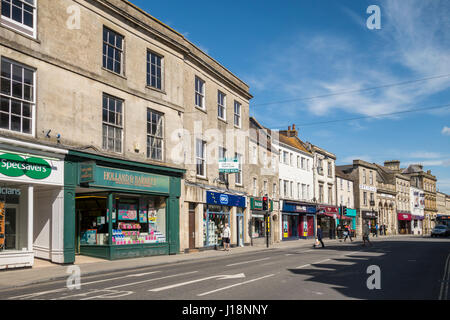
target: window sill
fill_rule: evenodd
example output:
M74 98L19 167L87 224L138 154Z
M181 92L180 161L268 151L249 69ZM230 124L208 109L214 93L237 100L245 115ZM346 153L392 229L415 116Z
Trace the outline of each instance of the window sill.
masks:
M218 117L218 121L219 119L220 121L226 123L224 124L228 124L227 120L222 118Z
M40 44L42 42L37 39L36 30L30 31L30 33L20 29L21 28L25 28L20 26L18 23L14 22L11 20L4 18L6 17L1 17L0 21L0 25L5 28L9 30L17 33L23 36L28 39L36 42ZM33 31L33 35L29 34Z
M207 114L206 107L204 108L198 107L200 106L195 105L195 109L196 109L205 113L206 114Z
M101 67L101 69L105 71L121 78L125 80L127 80L127 77L121 74L115 72L104 67Z
M241 126L234 125L234 127L238 129L242 129Z
M166 91L165 91L161 89L156 88L148 85L146 85L146 89L148 89L162 94L167 95Z
M209 181L207 177L205 176L196 175L196 178L201 180L208 181Z

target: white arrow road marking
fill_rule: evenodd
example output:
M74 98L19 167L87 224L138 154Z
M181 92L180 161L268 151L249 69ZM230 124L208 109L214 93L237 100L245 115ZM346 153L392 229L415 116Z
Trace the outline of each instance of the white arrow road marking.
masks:
M65 287L65 288L58 289L45 291L29 294L13 297L8 298L8 300L21 299L29 299L48 294L61 292L69 289ZM128 277L133 277L145 275L140 273L139 275L130 275L119 277L100 280L89 282L85 282L85 283L81 281L80 286L84 286L92 284L110 281L121 279ZM146 273L145 274L146 275L161 272L159 271L155 271Z
M157 292L166 290L186 285L212 279L224 280L231 279L241 278L245 277L245 274L241 273L242 274L230 275L218 275L189 281L168 286L147 290L153 292Z
M268 260L271 258L269 257L265 258L259 259L247 261L226 265L227 267L232 266L240 265L243 264L247 264L249 263L261 261Z
M234 287L242 285L256 281L261 280L265 278L271 277L275 275L276 274L271 274L258 278L254 279L239 283L231 285L221 288L207 292L196 295L199 296L203 296L220 291L221 291Z
M119 285L107 288L104 290L109 290L118 288L126 286L134 285L142 283L160 280L174 277L192 274L195 273L199 272L197 271L191 271L193 272L182 273L173 275L165 276L163 277L150 279L132 283L122 284L124 285Z

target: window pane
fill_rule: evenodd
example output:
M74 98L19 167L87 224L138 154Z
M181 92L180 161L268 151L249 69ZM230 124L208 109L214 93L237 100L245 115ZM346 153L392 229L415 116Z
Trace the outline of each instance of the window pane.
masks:
M9 129L9 114L8 114L1 112L0 113L0 128L5 129Z
M13 65L12 71L13 75L13 77L12 75L13 80L20 82L22 81L22 76L23 68L17 65Z
M34 24L33 23L33 16L32 11L30 12L24 11L24 19L23 23L27 26L31 28L33 28Z
M22 108L22 115L25 117L31 117L31 105L27 103L23 103Z
M12 86L13 94L12 94L14 97L21 98L23 97L22 87L22 83L13 81Z
M1 65L1 76L7 78L11 78L11 64L8 62L4 60L2 60Z
M6 95L11 95L11 81L7 79L3 78L1 78L0 85L0 89L1 93L5 94Z
M4 1L2 1L2 9L1 13L3 17L4 16L10 18L11 13L11 9L10 4L9 4Z
M21 8L18 7L13 5L12 8L12 16L11 18L16 21L20 23L22 23L22 12Z
M20 102L16 100L12 100L11 105L11 113L17 115L21 116L22 107Z
M34 81L33 76L33 71L26 69L24 69L24 80L25 84L27 84L32 86Z
M9 112L9 103L10 99L4 98L2 97L0 101L0 111Z
M23 126L22 131L23 133L27 133L30 134L31 132L31 120L29 119L23 118Z
M24 85L24 95L23 99L28 101L32 101L33 100L33 96L32 87L28 86L29 85Z
M13 116L12 114L11 119L11 130L16 131L21 131L21 118L17 116Z

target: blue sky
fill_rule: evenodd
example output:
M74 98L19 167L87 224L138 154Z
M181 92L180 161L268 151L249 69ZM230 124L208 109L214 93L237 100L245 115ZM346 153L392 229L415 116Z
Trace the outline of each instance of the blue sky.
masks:
M299 98L307 98L450 74L450 2L446 0L404 0L276 1L255 0L227 1L159 1L133 0L134 3L179 32L247 83L254 97L250 105L250 111L263 125L275 129L282 129L296 123L302 140L311 142L336 154L338 164L349 164L354 158L382 164L386 160L400 160L403 166L413 163L421 163L437 177L439 190L450 194L450 107L367 119L320 124L320 122L374 115L450 104L450 76L404 85L386 87L374 90L287 102ZM365 12L369 5L378 5L381 9L381 30L369 30L365 23L370 15Z

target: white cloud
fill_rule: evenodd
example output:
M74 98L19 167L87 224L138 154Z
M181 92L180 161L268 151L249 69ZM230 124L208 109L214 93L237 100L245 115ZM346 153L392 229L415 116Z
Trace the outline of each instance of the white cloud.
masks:
M310 97L369 88L450 73L450 8L445 0L413 0L409 1L385 0L382 4L382 31L367 31L367 37L371 37L371 46L361 49L355 41L346 35L332 34L303 34L292 39L287 47L286 41L268 46L267 55L259 74L253 75L249 84L254 85L256 90L275 92L287 100L302 97ZM446 77L407 85L394 86L367 91L330 96L264 107L270 110L278 110L283 107L280 117L285 116L284 111L303 105L311 114L317 116L329 115L333 112L345 111L370 116L421 107L432 106L427 99L438 93L446 92L450 84L450 78ZM345 14L358 23L363 20L350 10L343 8ZM255 101L256 106L263 101Z
M442 129L442 132L440 132L444 135L450 135L450 128L446 126Z

